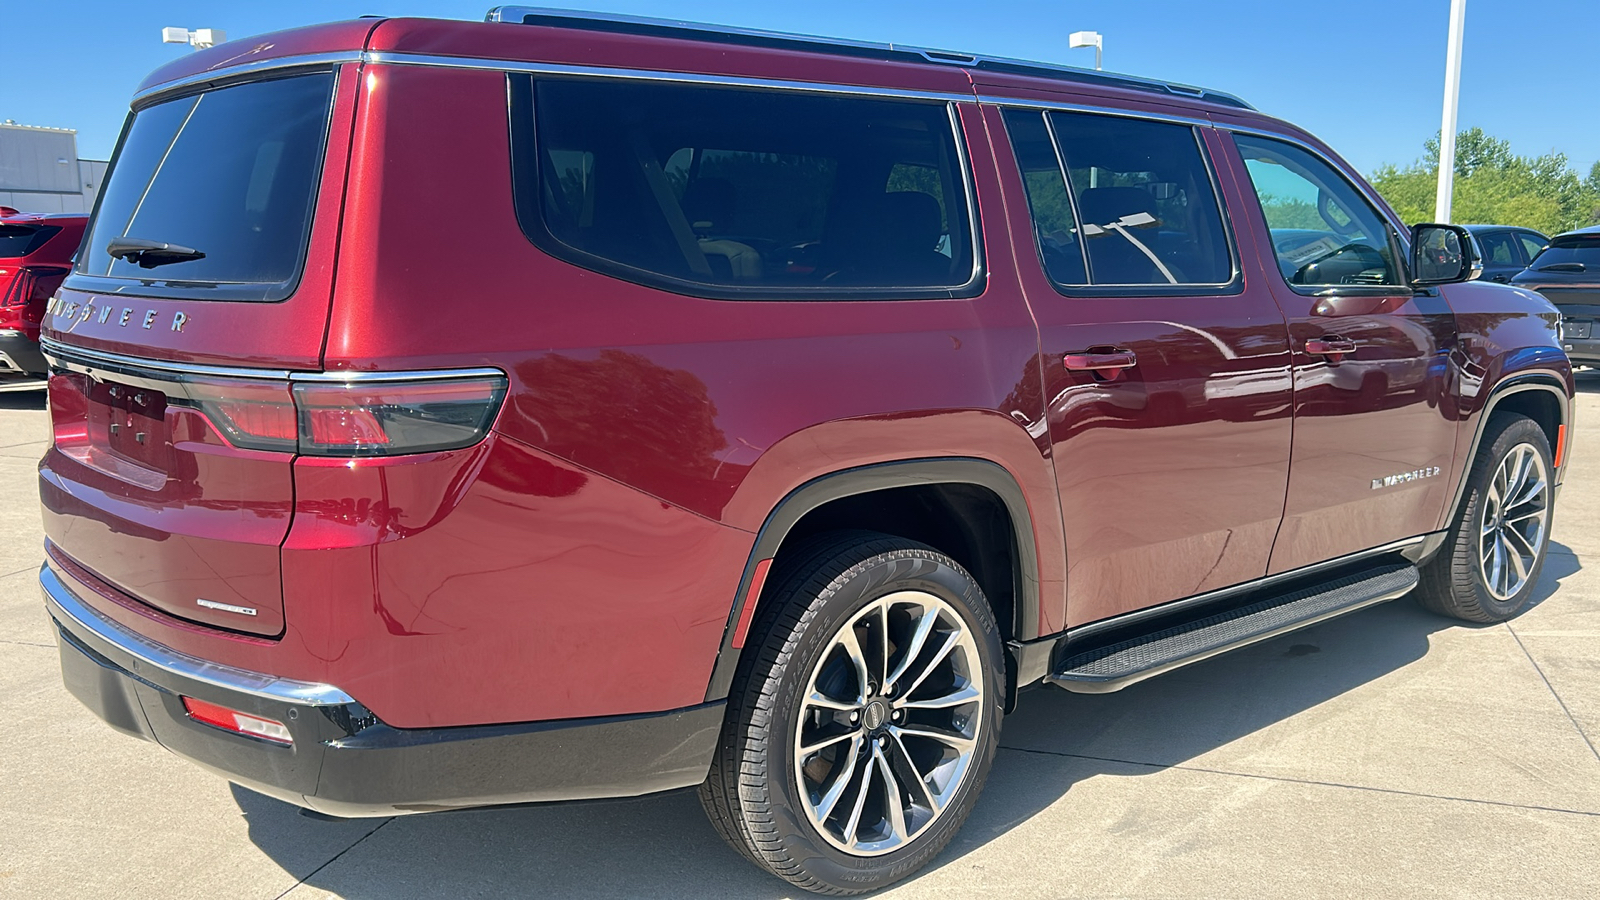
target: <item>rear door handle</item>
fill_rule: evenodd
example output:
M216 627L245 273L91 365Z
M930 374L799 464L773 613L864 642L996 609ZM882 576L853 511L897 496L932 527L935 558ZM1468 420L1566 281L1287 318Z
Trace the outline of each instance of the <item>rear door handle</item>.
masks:
M1356 352L1357 346L1355 342L1338 336L1325 336L1321 338L1307 340L1305 347L1306 352L1311 355L1340 356Z
M1114 349L1110 350L1091 350L1078 353L1066 353L1063 358L1064 367L1071 370L1107 370L1131 368L1137 364L1136 354L1131 350Z

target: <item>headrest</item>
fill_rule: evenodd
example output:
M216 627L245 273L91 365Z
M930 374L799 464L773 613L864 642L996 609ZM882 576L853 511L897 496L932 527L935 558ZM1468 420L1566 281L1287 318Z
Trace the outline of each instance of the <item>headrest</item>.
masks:
M929 194L915 191L898 191L884 194L880 201L881 226L886 230L885 236L892 245L930 251L934 250L942 234L941 211L938 201Z
M1078 197L1079 213L1085 225L1103 226L1126 217L1143 213L1155 220L1144 227L1152 227L1159 224L1155 199L1147 190L1131 187L1097 187L1083 190Z

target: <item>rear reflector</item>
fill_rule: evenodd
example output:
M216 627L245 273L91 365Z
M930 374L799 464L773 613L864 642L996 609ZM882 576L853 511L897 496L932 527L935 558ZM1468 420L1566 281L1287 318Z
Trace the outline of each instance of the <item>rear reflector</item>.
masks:
M1563 463L1567 434L1567 426L1563 424L1558 425L1556 446L1554 454L1553 466L1560 467Z
M292 743L292 736L286 727L280 722L243 713L193 698L184 696L182 702L189 716L197 721L229 731L287 745Z

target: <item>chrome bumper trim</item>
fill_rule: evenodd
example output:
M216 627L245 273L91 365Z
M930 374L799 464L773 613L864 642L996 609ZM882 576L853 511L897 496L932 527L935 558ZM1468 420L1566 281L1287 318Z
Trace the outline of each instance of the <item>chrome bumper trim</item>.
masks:
M236 668L190 656L150 640L101 615L80 601L47 563L41 566L39 578L48 611L63 624L71 623L76 637L81 639L85 633L132 658L132 666L126 666L134 675L147 676L151 669L225 690L274 701L310 706L332 706L355 703L354 699L340 689L326 684L305 682ZM123 666L127 660L112 660Z

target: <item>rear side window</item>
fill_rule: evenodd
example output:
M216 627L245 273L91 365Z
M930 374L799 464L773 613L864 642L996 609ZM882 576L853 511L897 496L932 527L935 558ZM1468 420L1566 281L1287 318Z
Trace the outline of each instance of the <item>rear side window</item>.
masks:
M1476 236L1486 264L1500 266L1516 265L1520 263L1520 259L1514 246L1510 232L1486 232Z
M951 114L946 104L602 79L548 79L511 75L515 191L519 219L529 238L552 255L622 278L691 295L727 298L953 296L976 286L976 256L964 175Z
M1523 247L1526 259L1531 261L1537 257L1542 250L1549 242L1541 236L1527 232L1518 232L1517 236Z
M1246 135L1234 136L1262 209L1282 275L1290 285L1310 287L1333 285L1404 285L1395 257L1389 229L1374 207L1330 164L1302 148L1280 141Z
M1005 117L1026 186L1042 258L1049 276L1061 286L1223 287L1235 280L1231 247L1207 161L1195 129L1188 125L1093 114L1009 110Z
M33 253L61 229L56 226L51 226L24 224L8 224L0 223L0 259L19 258Z
M162 102L139 110L132 118L111 168L76 275L106 281L84 287L149 295L197 298L276 300L287 296L297 281L305 253L331 107L332 72L240 84ZM203 253L116 258L107 249L127 245L130 240L164 243Z

